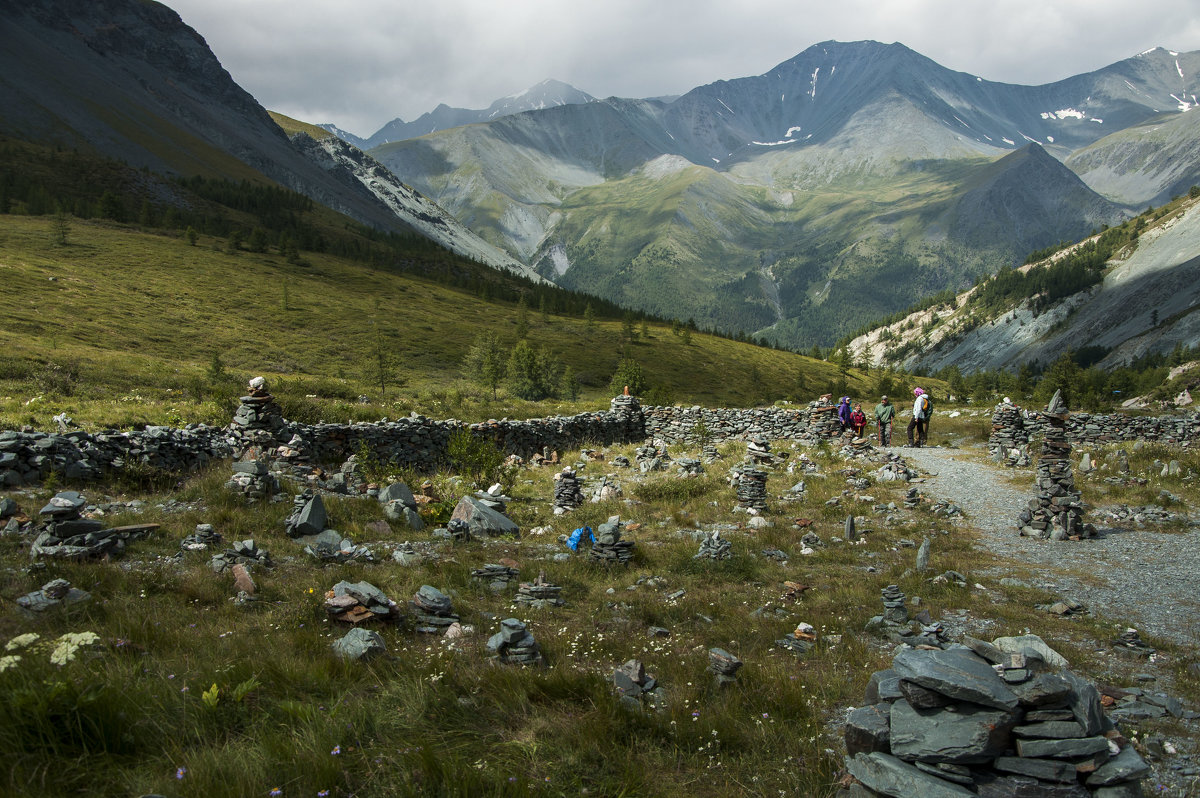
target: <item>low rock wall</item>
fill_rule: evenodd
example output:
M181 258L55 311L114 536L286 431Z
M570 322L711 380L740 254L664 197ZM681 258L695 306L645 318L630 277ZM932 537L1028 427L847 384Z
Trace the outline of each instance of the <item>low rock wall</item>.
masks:
M669 443L694 445L699 443L696 433L697 427L702 424L708 438L715 442L761 438L769 440L787 439L801 440L834 435L841 431L836 419L836 407L814 401L808 405L767 407L744 409L725 408L711 409L698 407L654 406L643 408L646 437L664 440Z

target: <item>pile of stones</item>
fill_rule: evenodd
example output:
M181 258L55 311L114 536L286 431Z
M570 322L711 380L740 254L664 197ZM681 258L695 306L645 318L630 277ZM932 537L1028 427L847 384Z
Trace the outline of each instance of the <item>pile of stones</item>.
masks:
M783 638L776 641L776 645L798 655L807 654L816 644L817 638L814 627L810 624L802 622L797 625L794 631L787 634Z
M711 439L706 439L701 446L701 458L704 463L709 464L716 462L721 457L717 449L715 442Z
M744 467L734 468L734 473L737 503L733 510L755 514L766 512L768 506L766 489L767 473L757 469Z
M316 535L305 538L304 552L309 555L323 562L342 564L354 562L373 562L375 558L373 553L367 546L354 544L351 540L342 536L337 530L327 529Z
M498 660L504 664L527 665L541 665L544 661L537 642L524 623L514 618L502 620L500 631L487 640L487 649L493 652Z
M850 712L846 728L846 768L858 782L842 795L910 795L1006 798L1013 796L1103 796L1107 798L1141 795L1140 781L1150 768L1103 711L1100 694L1090 683L1048 659L1061 659L1036 636L996 640L993 644L967 638L965 644L942 649L902 649L894 658L892 668L873 674L867 689L867 705Z
M729 559L732 555L732 546L731 542L721 537L719 530L715 530L706 533L698 552L692 559L701 559L724 560Z
M1030 463L1028 451L1029 436L1024 424L1022 412L1006 398L996 406L992 419L992 431L987 444L993 461L1012 467L1027 467Z
M1147 658L1156 653L1155 649L1141 639L1139 632L1133 628L1126 628L1113 643L1113 648L1117 653L1138 658Z
M119 556L124 553L127 543L144 538L158 528L159 524L146 524L107 528L99 521L81 517L87 500L76 491L63 491L54 496L39 514L45 521L31 546L31 556L73 560Z
M454 613L450 597L432 586L423 585L409 602L408 606L414 617L416 632L440 634L448 627L461 621L460 617Z
M621 497L623 493L622 489L619 483L614 481L610 481L611 475L604 475L590 497L592 502L597 502L609 500Z
M708 650L709 660L708 669L714 676L716 686L723 687L733 684L736 680L736 675L743 665L742 661L727 651L717 646Z
M540 572L535 582L526 582L520 583L515 598L516 602L538 609L543 609L563 606L565 602L561 597L562 587L546 581L544 572Z
M700 460L693 458L680 458L675 461L677 468L677 473L682 476L696 476L701 475L706 472Z
M518 579L519 575L518 569L507 565L499 564L486 564L481 568L471 570L471 576L475 579L487 583L493 592L502 592L512 582Z
M327 613L336 620L356 625L366 622L378 620L382 621L397 620L402 616L397 603L372 584L364 581L356 583L341 581L325 594L324 607Z
M328 518L324 503L319 493L315 493L312 489L308 489L303 492L295 495L293 505L293 513L284 521L287 534L292 538L306 537L319 534L325 530Z
M270 499L282 492L278 479L271 472L266 462L255 459L237 461L233 463L233 474L225 484L225 489L241 494L250 502Z
M253 538L234 542L231 548L214 555L210 562L210 568L216 573L222 573L231 569L236 565L260 565L266 568L273 568L274 564L267 550L258 548Z
M388 485L379 491L377 498L384 509L384 513L388 520L405 523L411 530L418 531L424 530L424 522L419 513L416 499L410 488L404 482L396 482Z
M42 612L54 607L75 604L90 599L90 593L74 587L66 579L58 578L46 583L38 590L33 591L17 598L16 603L24 609L33 612Z
M660 711L666 708L665 696L656 679L646 673L644 665L636 659L625 662L613 672L612 681L622 704L634 709L640 709L644 706L654 710Z
M235 412L232 420L234 425L250 431L260 430L275 433L285 426L281 409L267 389L267 383L263 377L255 377L248 382L248 394L240 398L240 406Z
M476 496L464 496L455 507L451 516L451 525L456 521L464 522L468 537L519 536L519 526L494 506L505 506L494 499L485 502ZM449 527L452 535L457 535L456 528Z
M554 476L554 490L553 511L555 515L561 515L580 506L584 500L581 481L571 467L567 467Z
M632 559L635 542L628 540L623 540L621 536L621 529L622 525L619 516L610 516L606 522L598 526L595 536L595 540L589 552L589 559L606 564L618 564L625 565Z
M218 547L224 541L222 536L211 524L204 523L196 525L194 532L181 540L180 547L181 552L202 551Z
M635 449L635 461L640 473L648 473L653 471L664 470L670 459L666 452L665 447L661 449L653 444L648 444Z
M883 637L899 642L901 637L911 633L912 627L904 593L897 585L893 584L881 589L881 597L884 608L883 613L868 620L865 626L865 630Z
M770 442L763 438L753 438L747 441L747 458L755 467L771 467L775 461L775 457L771 452Z
M1019 515L1020 535L1060 540L1096 537L1095 527L1083 522L1084 505L1080 492L1076 489L1072 473L1070 457L1071 446L1066 437L1067 410L1062 401L1061 392L1056 391L1043 415L1049 423L1044 433L1037 469L1037 495Z

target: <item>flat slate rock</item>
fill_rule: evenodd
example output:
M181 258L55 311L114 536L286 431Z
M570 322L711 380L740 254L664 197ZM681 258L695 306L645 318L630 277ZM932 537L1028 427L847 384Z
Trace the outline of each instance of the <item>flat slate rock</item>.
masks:
M998 709L1013 710L1020 704L1018 697L986 661L967 648L952 648L932 651L912 649L902 650L894 659L893 668L901 678L955 699Z
M1108 750L1108 741L1106 737L1100 736L1066 740L1034 739L1017 739L1016 744L1017 754L1022 757L1063 759L1087 756Z
M881 752L890 753L890 729L889 720L891 705L885 702L856 708L848 716L845 732L847 756L853 756L859 753Z
M961 786L929 774L893 756L879 752L857 754L847 760L847 769L857 780L870 789L894 798L910 798L915 795L924 798L970 798L976 794Z
M1150 772L1150 767L1131 745L1127 745L1117 755L1101 766L1088 777L1086 781L1087 785L1093 787L1114 785L1121 782L1138 780L1146 776Z
M891 753L902 760L962 764L980 764L988 762L1003 753L1008 743L1008 733L1017 720L1014 713L968 704L959 704L954 712L937 709L916 709L903 699L892 704L890 716Z

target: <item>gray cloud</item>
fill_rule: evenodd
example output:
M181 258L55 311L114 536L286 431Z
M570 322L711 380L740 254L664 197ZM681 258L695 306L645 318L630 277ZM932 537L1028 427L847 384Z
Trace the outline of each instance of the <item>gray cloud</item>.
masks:
M1102 67L1157 45L1183 51L1200 49L1200 19L1191 0L1045 0L1013 0L1000 4L955 0L735 0L511 0L507 3L490 0L321 0L167 0L186 22L203 36L234 79L268 108L311 122L332 122L365 137L396 116L410 121L441 103L476 109L552 77L597 96L644 97L678 93L718 80L761 74L816 43L830 39L898 41L948 67L1006 83L1042 84Z

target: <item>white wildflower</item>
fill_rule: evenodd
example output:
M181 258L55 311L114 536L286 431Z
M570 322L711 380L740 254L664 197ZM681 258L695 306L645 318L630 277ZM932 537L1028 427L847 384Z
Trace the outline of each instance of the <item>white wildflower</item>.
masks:
M33 643L40 639L40 634L30 632L13 638L5 645L5 650L11 651L27 647Z
M58 639L57 644L50 656L51 663L60 666L72 661L80 648L91 645L99 641L99 636L92 632L82 632L65 634Z
M20 662L21 658L19 655L7 655L0 658L0 674L15 666Z

